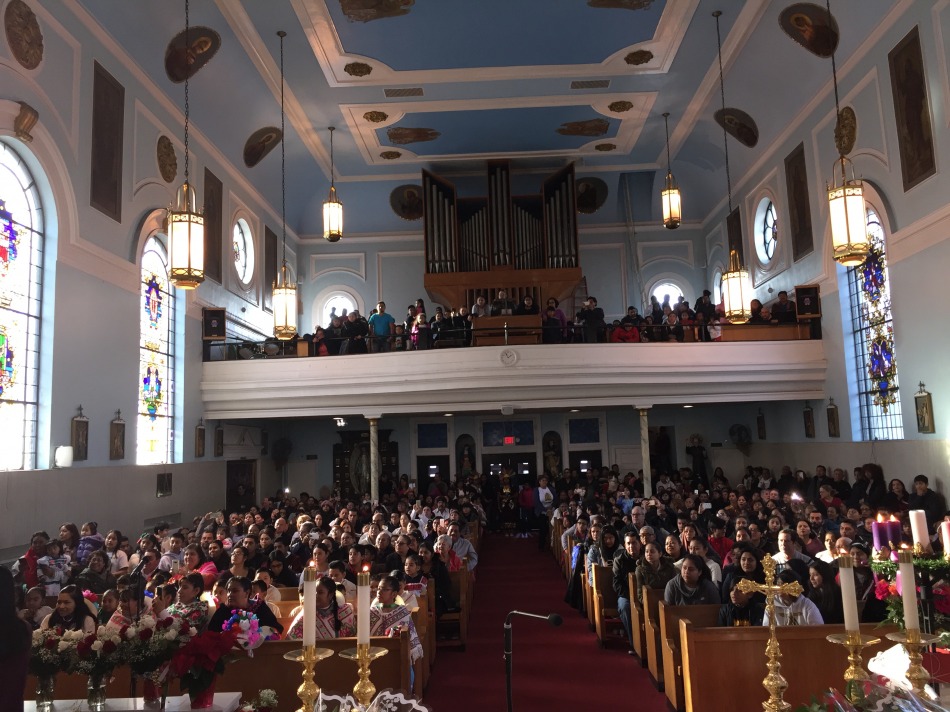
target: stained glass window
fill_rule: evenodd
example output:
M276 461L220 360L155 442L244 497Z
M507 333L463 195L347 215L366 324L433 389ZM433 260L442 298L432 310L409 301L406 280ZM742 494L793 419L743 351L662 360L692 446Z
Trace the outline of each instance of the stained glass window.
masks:
M136 464L141 465L171 462L173 438L174 308L174 294L169 292L167 251L162 237L154 235L147 239L142 258L140 304L140 367L139 365Z
M867 222L871 248L870 254L863 264L848 270L849 292L852 322L856 380L862 440L887 440L904 438L898 387L897 363L895 354L889 283L886 255L885 232L879 216L873 208L867 207Z
M11 146L0 142L0 440L5 444L0 449L0 470L36 468L36 450L39 389L39 351L44 243L44 215L34 178L21 158Z

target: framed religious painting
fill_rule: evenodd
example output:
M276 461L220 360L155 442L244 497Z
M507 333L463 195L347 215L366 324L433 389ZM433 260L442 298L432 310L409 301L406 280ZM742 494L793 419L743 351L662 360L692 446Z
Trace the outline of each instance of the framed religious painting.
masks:
M201 419L195 429L195 458L203 458L205 455L205 446L206 434L205 427Z
M222 457L224 454L224 432L223 428L219 427L215 429L214 436L214 457Z
M793 260L797 261L814 250L814 246L805 157L804 144L800 143L785 159L786 185L789 215L789 231L791 239Z
M815 430L814 411L810 406L806 406L803 410L803 418L805 437L808 438L816 438Z
M73 448L73 461L84 461L88 459L89 419L83 413L82 407L80 406L78 415L73 418L71 422L71 445Z
M757 415L756 420L757 432L757 436L759 440L766 440L767 436L766 421L764 413L760 410Z
M93 74L92 111L90 205L114 220L121 223L124 119L124 87L96 61Z
M919 28L915 26L888 54L900 157L903 188L906 192L936 173L935 149L927 82L920 41Z
M930 393L922 390L915 394L915 409L918 433L927 434L935 433L935 427L933 411L932 397Z
M835 405L833 399L830 399L829 405L826 409L828 432L829 437L834 438L840 438L840 432L839 411L837 405Z
M125 458L125 442L126 424L120 415L120 411L117 411L116 418L110 422L109 444L109 460L121 460Z
M171 472L157 473L156 493L156 497L160 498L169 496L172 494L173 480L173 475Z

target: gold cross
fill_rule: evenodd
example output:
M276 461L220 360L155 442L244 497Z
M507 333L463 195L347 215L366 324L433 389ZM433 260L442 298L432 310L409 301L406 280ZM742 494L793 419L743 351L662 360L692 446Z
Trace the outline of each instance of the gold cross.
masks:
M774 600L776 595L800 596L804 590L799 582L775 584L776 563L770 555L766 555L762 561L765 577L765 584L759 584L747 579L741 580L737 587L744 593L763 593L766 598L766 610L770 626L770 635L766 650L768 674L763 681L763 685L769 693L769 700L763 703L764 712L786 712L791 709L791 705L782 699L788 684L780 672L781 666L780 662L781 654L776 634L776 624Z

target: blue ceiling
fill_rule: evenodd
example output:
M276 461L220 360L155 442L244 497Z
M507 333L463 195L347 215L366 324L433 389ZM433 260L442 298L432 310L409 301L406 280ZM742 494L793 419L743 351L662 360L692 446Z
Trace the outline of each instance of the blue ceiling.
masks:
M347 214L348 232L404 231L407 225L389 210L389 193L395 186L418 181L423 168L465 185L482 172L487 158L507 157L535 183L564 163L575 160L578 175L593 174L608 182L612 197L601 212L581 217L582 223L623 221L616 192L622 176L645 195L636 219L653 219L658 206L654 176L666 168L663 111L670 111L674 172L688 198L686 220L704 220L723 200L725 179L722 132L711 116L719 106L718 84L709 88L702 80L717 68L714 10L720 9L724 47L736 54L726 67L726 102L754 116L762 138L753 150L729 139L732 176L742 176L830 79L830 62L809 54L785 35L777 20L787 1L746 0L360 0L191 0L191 24L209 26L221 34L222 49L191 81L192 121L275 207L280 205L280 152L274 151L253 168L245 168L241 159L245 140L259 127L279 124L277 30L286 30L285 59L288 97L301 111L288 113L286 144L288 168L287 222L302 236L321 232L320 204L329 186L327 126L334 125L337 187L345 204L361 206ZM164 0L77 0L171 100L183 105L183 86L171 83L164 71L164 51L170 39L184 27L183 3ZM831 6L843 31L837 57L840 68L893 7L891 0L836 0ZM566 123L599 121L602 134L572 135L557 132ZM424 141L391 141L393 129L430 129ZM377 10L395 7L403 14L372 19ZM386 91L420 89L422 96L391 96ZM630 101L633 109L609 108L616 101ZM608 83L571 89L574 81ZM386 113L386 120L373 123L369 112ZM356 8L361 19L349 19L343 10Z

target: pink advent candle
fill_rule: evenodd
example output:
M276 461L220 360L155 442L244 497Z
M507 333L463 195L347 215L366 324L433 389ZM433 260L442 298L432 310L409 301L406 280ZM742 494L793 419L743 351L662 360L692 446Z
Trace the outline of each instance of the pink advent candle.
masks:
M950 521L943 520L940 524L940 537L943 548L944 556L950 555Z

